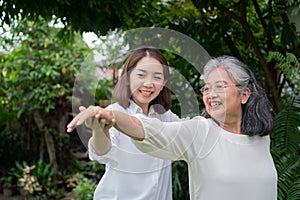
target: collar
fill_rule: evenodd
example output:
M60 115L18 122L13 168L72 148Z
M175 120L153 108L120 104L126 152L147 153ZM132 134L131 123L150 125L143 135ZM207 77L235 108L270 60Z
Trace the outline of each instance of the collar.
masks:
M143 114L142 108L135 103L134 101L130 100L130 102L129 107L128 107L131 112L132 110L132 114ZM149 109L148 117L149 116L154 116L156 113L152 105L151 105Z

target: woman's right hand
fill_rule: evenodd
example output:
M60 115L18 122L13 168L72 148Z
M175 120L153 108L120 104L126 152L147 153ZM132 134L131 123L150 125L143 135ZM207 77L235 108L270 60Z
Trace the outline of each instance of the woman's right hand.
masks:
M99 127L99 123L98 118L95 118L95 116L98 112L99 111L104 109L98 106L90 106L87 108L83 107L85 106L80 106L79 108L80 112L79 114L75 116L71 122L67 125L67 132L72 132L76 127L82 125L85 121L85 123L87 127L92 129L97 128Z

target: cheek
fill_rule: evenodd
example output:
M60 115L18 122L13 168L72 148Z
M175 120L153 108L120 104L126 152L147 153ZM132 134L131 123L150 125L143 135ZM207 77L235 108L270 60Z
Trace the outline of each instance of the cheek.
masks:
M140 86L142 84L137 81L135 79L133 82L132 80L129 84L129 87L131 91L131 92L135 92Z
M241 105L241 99L239 95L237 94L232 94L231 96L227 96L227 98L223 101L226 102L225 107L226 105L226 109L237 110L239 105Z
M155 86L159 92L163 90L164 86L165 85L160 84L156 84L156 86Z
M203 97L203 102L205 107L208 112L209 110L208 98L204 96Z

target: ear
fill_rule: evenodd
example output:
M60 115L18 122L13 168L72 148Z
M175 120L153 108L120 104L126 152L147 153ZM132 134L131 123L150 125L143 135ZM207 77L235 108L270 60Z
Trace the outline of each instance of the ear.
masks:
M244 89L241 93L241 104L246 104L251 94L251 92L249 88Z

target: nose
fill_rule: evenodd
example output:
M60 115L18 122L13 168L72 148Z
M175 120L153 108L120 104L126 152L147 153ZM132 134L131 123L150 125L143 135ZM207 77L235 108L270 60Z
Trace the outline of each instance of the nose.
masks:
M207 95L211 98L217 96L217 94L213 88L210 88L210 89Z
M152 77L151 76L147 76L144 80L144 84L142 84L146 87L150 87L153 86L154 81Z
M150 87L153 86L153 82L151 81L145 81L143 85L146 87Z

